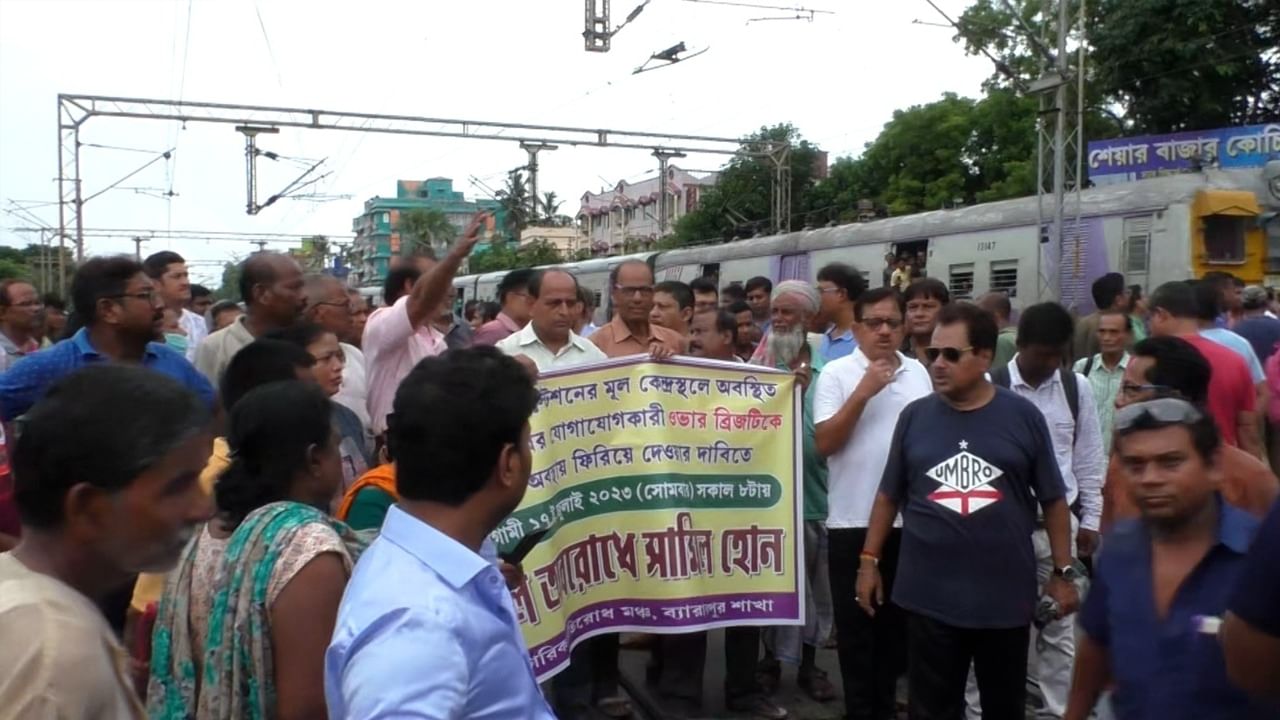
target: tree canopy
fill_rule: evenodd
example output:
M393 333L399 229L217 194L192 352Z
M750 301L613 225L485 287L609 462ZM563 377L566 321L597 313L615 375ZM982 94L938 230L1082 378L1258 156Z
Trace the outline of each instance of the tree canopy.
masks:
M790 162L792 181L791 219L794 225L804 216L808 193L815 183L815 165L819 157L820 149L803 138L794 126L785 123L764 128L742 139L744 153L735 156L720 172L716 185L702 190L698 208L680 218L675 225L674 234L678 243L683 244L716 239L727 239L770 231L772 200L772 183L775 172L772 160L759 154L764 142L786 141L791 144Z
M18 279L30 282L40 293L57 292L60 286L58 278L58 247L35 244L29 244L23 249L0 245L0 280ZM71 278L74 274L75 268L73 255L69 248L62 248L64 266L66 271L65 285L69 290Z
M438 252L448 247L456 238L457 230L442 210L437 209L416 208L403 211L400 215L397 228L401 236L401 255L406 257L418 253L435 257Z
M1090 0L1086 5L1086 105L1113 118L1111 125L1097 128L1090 138L1162 133L1268 122L1280 116L1280 11L1275 4L1254 0ZM998 57L1008 72L997 70L988 81L988 87L1007 87L1032 80L1040 74L1041 57L1027 38L1053 23L1044 17L1041 0L976 0L958 20L961 30L958 38L973 55L984 49ZM1078 36L1069 44L1074 69ZM1079 0L1068 9L1074 18L1078 14Z
M558 264L564 262L564 258L554 245L544 240L527 243L518 247L509 242L499 242L482 251L473 252L468 261L468 272L475 274L496 271Z

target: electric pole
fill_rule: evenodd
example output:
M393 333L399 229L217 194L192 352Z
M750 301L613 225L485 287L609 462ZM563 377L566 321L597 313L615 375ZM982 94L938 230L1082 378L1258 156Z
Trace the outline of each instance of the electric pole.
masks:
M140 236L136 236L131 239L135 244L135 258L140 262L142 261L141 246L145 239Z
M531 206L530 224L535 224L538 219L538 207L539 203L538 188L538 153L543 150L552 151L557 150L559 146L542 142L526 142L522 141L519 146L528 153L528 168L530 175L530 184Z
M659 238L667 236L669 217L669 195L668 164L670 159L688 157L685 153L657 148L651 154L659 160L659 193L658 204Z
M250 243L258 246L257 252L261 253L265 251L265 247L268 241L265 240L251 240Z
M1084 246L1087 242L1081 222L1080 192L1083 182L1084 29L1085 5L1083 0L1074 23L1067 0L1044 0L1042 33L1039 44L1030 38L1032 44L1042 55L1042 75L1028 86L1029 92L1040 96L1040 109L1037 122L1037 208L1041 247L1040 269L1041 300L1057 300L1071 310L1075 310L1082 296ZM1074 71L1077 75L1073 78L1067 49L1067 39L1078 21L1080 34L1079 65ZM1069 110L1069 89L1075 79L1077 83L1074 111ZM1074 195L1073 223L1067 226L1068 195ZM1051 31L1056 41L1054 54L1047 50Z

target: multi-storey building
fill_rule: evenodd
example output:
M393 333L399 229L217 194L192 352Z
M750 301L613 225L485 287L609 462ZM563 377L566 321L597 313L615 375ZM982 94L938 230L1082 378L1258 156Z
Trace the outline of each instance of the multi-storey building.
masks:
M496 227L501 228L503 212L498 202L490 199L467 200L462 192L453 190L453 181L449 178L436 177L424 181L398 180L396 194L393 198L375 197L365 202L362 214L353 220L353 230L355 237L353 252L354 258L350 272L351 283L364 286L380 284L394 259L400 256L403 245L399 230L400 215L409 210L424 209L441 211L460 234L476 211L487 210L495 213Z
M546 242L552 246L567 260L572 259L580 250L590 250L590 242L577 226L534 226L526 227L521 233L520 245L524 246L536 242Z
M609 254L646 249L653 246L660 237L659 201L660 178L656 175L633 184L621 181L613 188L599 193L585 192L577 218L582 234L587 237L594 255ZM702 189L716 184L718 177L717 173L704 173L696 175L672 165L668 167L667 233L670 233L676 221L697 207Z

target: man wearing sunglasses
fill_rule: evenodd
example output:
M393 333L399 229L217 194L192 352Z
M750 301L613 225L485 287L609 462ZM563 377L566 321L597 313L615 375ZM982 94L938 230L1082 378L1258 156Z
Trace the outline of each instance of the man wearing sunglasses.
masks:
M902 610L891 604L880 607L874 617L862 610L855 601L859 551L863 550L872 508L890 450L894 428L903 409L912 402L932 393L932 383L926 367L898 351L904 336L904 304L895 287L866 290L855 300L851 319L856 336L852 353L829 363L817 379L814 406L817 450L829 459L828 504L829 569L847 717L858 720L884 720L895 716L897 678L906 668L906 628ZM887 594L892 592L901 539L900 521L888 534L879 565Z
M910 712L913 717L954 718L963 713L965 679L973 663L986 720L1024 718L1028 644L1037 595L1037 563L1030 537L1037 528L1037 506L1041 508L1054 568L1043 592L1057 603L1059 616L1072 614L1080 602L1072 581L1071 522L1065 489L1044 415L1031 402L988 381L987 375L996 346L997 328L993 315L967 302L943 307L926 353L936 393L907 405L899 418L860 557L856 600L873 617L886 602L879 567L894 518L901 509L903 524L900 561L891 600L907 612Z
M1176 337L1152 337L1139 342L1133 349L1116 401L1116 409L1161 397L1178 397L1202 408L1207 407L1212 369L1207 360L1191 343ZM1280 484L1275 476L1260 460L1239 448L1224 444L1219 453L1221 484L1219 490L1228 503L1260 518L1268 511L1280 491ZM1120 462L1112 455L1104 488L1103 530L1107 531L1114 522L1139 517L1139 509L1130 499Z
M1081 611L1078 658L1066 720L1087 720L1101 692L1111 684L1113 709L1117 718L1153 718L1209 720L1247 720L1276 716L1229 683L1222 648L1216 636L1232 590L1245 566L1245 555L1260 523L1223 500L1220 494L1219 432L1211 417L1183 399L1162 398L1128 405L1115 414L1114 453L1120 460L1128 494L1140 511L1142 519L1120 522L1108 536L1106 552L1099 558L1091 590Z

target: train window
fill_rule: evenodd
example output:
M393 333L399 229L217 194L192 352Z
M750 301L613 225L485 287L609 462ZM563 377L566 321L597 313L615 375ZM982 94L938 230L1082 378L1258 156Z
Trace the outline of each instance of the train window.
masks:
M1017 260L1007 260L1005 261L993 261L990 265L990 290L996 292L1004 292L1008 297L1013 298L1017 297L1018 275Z
M718 286L720 273L720 263L706 263L701 266L701 270L700 277L711 278Z
M1139 274L1148 272L1149 262L1149 253L1151 234L1151 221L1150 217L1125 218L1123 228L1124 234L1123 269L1126 274Z
M1210 215L1203 218L1204 224L1204 233L1205 261L1211 263L1242 263L1245 259L1245 218L1221 215Z
M963 264L952 264L949 269L949 291L953 300L960 299L972 299L974 283L974 263L965 263Z

